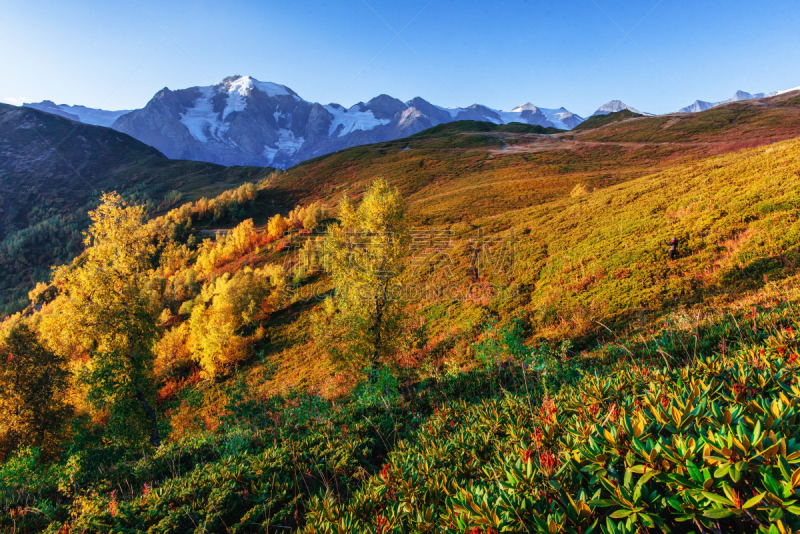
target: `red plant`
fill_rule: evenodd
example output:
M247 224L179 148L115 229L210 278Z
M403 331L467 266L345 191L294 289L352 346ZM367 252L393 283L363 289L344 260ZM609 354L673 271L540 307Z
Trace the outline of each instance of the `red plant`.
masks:
M618 408L616 403L614 403L610 406L609 411L609 419L611 422L615 422L618 418Z
M555 424L556 420L557 411L557 407L554 401L547 396L546 396L542 403L540 410L540 416L543 421L551 424Z
M172 399L183 389L186 384L185 380L170 379L165 384L157 393L156 400L159 405Z
M117 490L113 490L111 493L111 499L109 505L109 510L110 514L114 517L117 515L118 509L118 504L116 500L116 496Z
M526 463L534 457L535 453L535 452L529 449L528 450L524 450L522 453L522 459L523 463Z
M543 473L547 478L551 477L556 470L561 464L557 456L547 451L544 451L539 456L539 462Z
M536 426L532 432L532 438L537 447L541 446L541 444L543 437L543 432L541 428Z

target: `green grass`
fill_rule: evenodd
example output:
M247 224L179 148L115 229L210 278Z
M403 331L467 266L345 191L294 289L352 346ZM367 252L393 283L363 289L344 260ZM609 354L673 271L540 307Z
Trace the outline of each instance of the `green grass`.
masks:
M564 132L565 130L522 123L514 122L507 124L495 124L490 122L480 121L464 120L438 125L423 131L410 137L412 139L427 138L449 133L480 132L503 132L521 134L552 134Z

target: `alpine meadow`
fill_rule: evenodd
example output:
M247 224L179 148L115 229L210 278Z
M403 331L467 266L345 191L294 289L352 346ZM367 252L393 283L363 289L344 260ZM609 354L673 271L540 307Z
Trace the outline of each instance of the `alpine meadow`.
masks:
M469 534L800 533L800 89L764 94L737 93L732 101L697 103L678 112L653 116L612 100L587 120L563 108L443 108L418 98L404 103L385 94L349 108L308 102L286 86L233 75L216 85L159 91L143 109L114 112L44 102L0 109L0 533L136 533Z

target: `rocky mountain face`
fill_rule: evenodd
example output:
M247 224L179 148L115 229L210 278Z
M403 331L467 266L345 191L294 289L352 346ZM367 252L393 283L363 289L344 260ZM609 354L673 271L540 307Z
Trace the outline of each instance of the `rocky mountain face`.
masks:
M709 102L697 100L689 106L682 108L677 112L681 113L694 113L704 111L720 105L732 102L739 101L771 97L777 95L777 92L751 94L740 90L734 94L732 98L724 101L716 102Z
M476 104L466 108L443 108L418 97L405 103L385 94L347 108L337 104L324 105L306 101L286 86L260 81L248 76L232 76L215 85L178 90L162 89L141 109L119 115L110 126L154 147L170 158L210 162L225 165L251 165L287 168L302 161L353 146L388 141L414 134L436 125L459 120L489 121L498 124L517 122L569 130L585 119L563 108L553 109L539 108L529 103L509 111L500 111ZM66 109L46 101L30 106L85 121L73 108Z

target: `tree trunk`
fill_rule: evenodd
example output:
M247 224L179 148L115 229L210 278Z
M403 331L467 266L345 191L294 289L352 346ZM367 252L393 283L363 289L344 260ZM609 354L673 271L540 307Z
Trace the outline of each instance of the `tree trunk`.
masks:
M161 439L157 424L157 414L145 397L143 390L139 382L134 379L134 384L136 388L136 398L140 403L150 423L150 441L153 447L159 448L161 444ZM135 348L131 347L130 360L135 367L136 361L136 352Z
M372 330L373 336L371 336L373 339L372 353L370 356L370 363L373 368L377 368L379 361L380 348L382 343L381 326L382 328L384 310L387 305L387 298L389 281L387 280L383 285L380 299L376 299L375 315L370 330Z
M145 397L140 384L135 382L137 392L136 396L141 404L150 423L150 441L154 448L159 448L161 444L160 434L158 429L156 413Z

